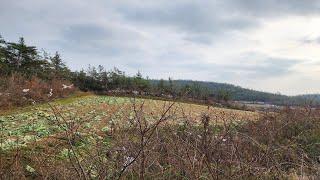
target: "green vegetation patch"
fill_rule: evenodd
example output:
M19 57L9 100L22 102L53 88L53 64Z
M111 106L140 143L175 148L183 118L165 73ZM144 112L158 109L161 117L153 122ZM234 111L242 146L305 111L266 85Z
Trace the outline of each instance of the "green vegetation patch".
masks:
M61 132L64 127L56 124L57 121L61 122L64 119L71 119L79 122L81 121L90 120L89 122L85 122L85 127L89 130L94 128L93 122L99 122L107 114L98 108L101 104L110 105L115 105L124 104L130 102L129 98L102 96L86 96L84 97L70 98L32 107L27 110L20 111L7 115L0 116L0 127L1 131L0 138L0 147L4 150L8 150L18 146L26 146L27 143L40 140L42 138L47 137L53 134ZM54 112L55 110L60 113L56 114ZM120 115L122 114L116 114L115 118Z

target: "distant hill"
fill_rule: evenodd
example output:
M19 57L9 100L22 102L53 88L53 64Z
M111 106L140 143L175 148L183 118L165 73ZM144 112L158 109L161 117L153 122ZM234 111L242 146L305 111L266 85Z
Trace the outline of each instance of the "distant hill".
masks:
M302 95L299 95L294 97L300 97L298 98L306 99L310 101L320 102L320 94L306 94Z
M186 85L191 85L195 83L204 88L206 88L213 94L221 90L228 91L231 95L231 100L240 101L245 101L262 102L279 105L298 105L311 104L316 105L320 104L320 94L301 95L297 96L290 96L272 93L259 91L245 88L237 86L231 84L223 83L209 82L203 81L181 80L173 80L174 84L179 87L182 87ZM153 80L152 79L153 83L159 82L159 80Z

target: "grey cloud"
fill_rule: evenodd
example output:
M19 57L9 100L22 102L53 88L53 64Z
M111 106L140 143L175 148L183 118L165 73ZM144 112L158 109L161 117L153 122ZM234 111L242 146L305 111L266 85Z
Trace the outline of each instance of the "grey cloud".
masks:
M257 16L261 16L265 18L281 16L286 15L305 15L320 14L320 1L316 0L225 0L224 2L226 7L232 12L237 11L249 15Z
M143 25L174 28L180 31L187 33L185 39L193 42L205 44L210 44L213 42L214 36L230 36L229 32L242 31L248 28L254 28L258 26L262 20L273 18L278 18L281 16L320 14L320 1L316 0L247 0L238 0L208 1L200 0L198 1L165 1L161 3L157 2L152 4L146 5L140 1L126 5L120 4L123 6L117 7L118 12L126 19Z
M240 55L239 59L237 59L238 63L238 64L229 66L230 69L239 70L239 71L244 73L249 78L255 79L256 78L262 78L275 77L285 75L287 75L294 72L292 68L302 62L304 61L300 59L292 59L277 57L267 56L269 55L253 52L247 52Z
M190 34L184 38L185 40L198 43L201 44L208 45L212 44L212 43L214 39L213 37L212 39L212 35L208 34Z
M156 62L161 62L161 66L146 62L144 63L131 63L130 66L136 69L140 67L144 67L144 70L148 72L148 74L155 74L154 70L156 66L156 68L158 73L169 72L179 72L183 74L187 74L191 71L194 75L194 76L183 77L185 78L192 79L196 75L206 77L210 80L228 82L235 82L240 79L244 81L253 80L258 80L275 77L279 77L296 72L292 68L297 65L303 61L299 59L290 59L275 57L270 57L266 55L262 54L258 54L253 52L245 53L244 54L232 64L211 63L203 61L201 61L198 59L187 58L182 61L179 61L181 56L177 54L167 56L163 61L161 56ZM175 60L175 57L179 58L179 60Z
M183 67L191 71L199 72L204 71L210 73L216 73L221 75L220 78L226 81L230 80L231 77L234 80L239 78L254 79L261 79L273 77L278 77L289 74L294 72L292 69L293 67L301 62L301 60L293 59L289 59L273 57L269 57L265 55L258 55L261 57L257 58L252 58L248 57L247 59L237 60L239 62L238 64L235 62L236 65L228 64L203 63L196 62L189 64L185 64ZM255 61L254 65L251 61Z
M163 6L156 6L145 8L143 6L133 7L123 7L119 8L120 12L123 13L126 18L132 20L142 23L148 23L152 25L159 26L166 26L177 27L181 30L189 32L202 33L221 33L226 29L230 30L234 30L241 29L255 25L256 25L255 19L248 19L240 15L236 17L232 18L224 18L222 12L218 8L213 6L215 4L207 4L200 1L198 2L177 3L167 4Z
M300 40L301 43L306 44L312 44L317 43L315 44L320 44L320 37L316 37L318 38L304 38Z
M108 37L112 37L113 32L109 29L104 28L101 26L100 26L93 24L77 24L75 25L71 25L71 26L66 28L63 33L63 36L69 40L72 41L79 43L85 43L88 41L92 41L104 39Z
M180 25L190 27L189 23L196 25L205 23L215 21L222 16L228 17L232 17L232 19L221 19L225 23L221 23L228 26L242 28L255 16L262 16L266 18L284 15L305 15L320 14L320 1L316 0L225 0L221 1L219 0L207 1L203 0L195 1L171 1L167 0L167 1L154 2L147 6L139 1L135 3L122 4L118 9L120 12L125 14L127 18L134 19L141 21L146 21L152 23L165 23L176 22ZM251 18L246 20L245 17ZM202 29L202 26L197 28Z
M254 66L252 66L244 67L243 70L246 70L250 73L247 75L251 76L252 75L251 79L252 78L260 78L275 77L285 75L287 75L293 72L291 68L296 65L302 61L297 60L278 58L268 57L258 64Z
M56 41L52 41L51 44L57 46L61 46L72 52L77 52L94 54L98 53L100 55L110 56L125 54L129 52L136 52L140 51L138 42L142 40L143 38L139 33L125 28L111 25L111 24L104 26L97 24L74 24L67 27L62 30L62 38Z

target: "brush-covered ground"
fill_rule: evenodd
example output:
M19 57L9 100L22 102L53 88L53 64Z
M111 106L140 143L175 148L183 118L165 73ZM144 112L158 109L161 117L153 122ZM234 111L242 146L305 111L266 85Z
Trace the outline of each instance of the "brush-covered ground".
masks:
M88 96L80 97L76 97L65 99L12 111L3 112L0 116L0 120L2 127L3 140L0 146L4 149L9 149L16 146L27 146L28 143L45 139L60 133L64 130L54 123L56 119L63 118L84 124L82 131L98 132L111 127L116 123L124 124L129 122L126 118L133 118L133 101L140 103L144 102L144 109L154 116L160 116L164 107L166 107L170 102L166 101L145 99L136 99L125 97L99 96L90 95ZM199 120L204 113L208 113L209 116L219 121L226 120L231 118L238 122L257 119L258 113L246 111L235 110L220 108L214 108L202 105L183 103L176 102L170 111L175 111L174 113L181 116L186 115L193 120ZM171 121L171 123L181 123L178 117L175 121Z
M90 95L81 97L74 97L1 113L0 118L1 131L0 138L0 179L129 179L251 179L262 178L266 179L275 178L314 178L319 175L320 147L320 131L319 114L317 110L302 109L298 110L288 110L278 113L261 113L228 109L186 103L134 98Z

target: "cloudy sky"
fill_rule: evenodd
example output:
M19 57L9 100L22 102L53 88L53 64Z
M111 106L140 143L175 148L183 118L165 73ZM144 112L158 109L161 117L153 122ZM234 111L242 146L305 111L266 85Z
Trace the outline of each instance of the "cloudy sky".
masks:
M0 20L1 24L0 33L6 40L15 41L22 35L28 43L52 53L59 51L66 62L73 70L78 70L89 65L104 65L108 70L115 66L125 71L129 74L135 74L138 70L152 78L164 78L200 80L230 83L254 89L272 92L279 92L290 95L306 93L320 93L320 0L314 0L192 0L156 0L152 1L138 0L58 0L51 1L36 0L0 0Z

